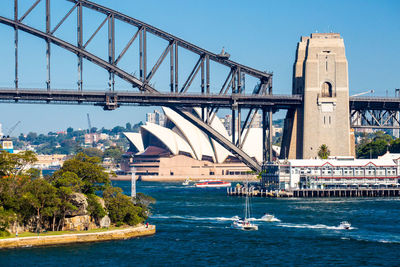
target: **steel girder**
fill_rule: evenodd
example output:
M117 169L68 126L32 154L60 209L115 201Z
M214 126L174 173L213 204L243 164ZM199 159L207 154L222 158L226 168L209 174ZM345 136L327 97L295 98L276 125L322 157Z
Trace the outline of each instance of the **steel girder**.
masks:
M351 127L358 129L364 128L383 129L400 129L399 115L399 111L393 110L351 110Z
M298 95L246 95L188 94L176 94L172 93L156 94L144 92L126 92L116 91L112 92L108 91L95 91L57 90L29 89L10 89L0 88L0 101L7 102L32 103L35 102L56 103L71 104L87 104L92 105L107 106L106 96L112 96L118 105L131 105L135 104L140 105L170 106L189 107L218 107L229 108L235 103L244 108L249 108L255 110L265 108L272 108L275 110L292 108L301 105L303 99ZM245 120L245 125L250 117L250 113Z
M350 97L350 111L351 113L350 117L351 127L354 128L391 129L400 129L399 122L400 102L400 98L396 97Z

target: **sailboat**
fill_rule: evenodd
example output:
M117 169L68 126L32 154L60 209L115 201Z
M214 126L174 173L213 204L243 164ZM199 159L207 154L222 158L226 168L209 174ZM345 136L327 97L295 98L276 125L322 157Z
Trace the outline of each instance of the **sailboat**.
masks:
M250 221L251 216L250 215L250 203L249 199L248 192L247 192L245 200L244 217L236 220L232 223L232 227L236 229L245 230L258 230L258 226L254 224ZM248 181L247 183L247 189L248 187Z

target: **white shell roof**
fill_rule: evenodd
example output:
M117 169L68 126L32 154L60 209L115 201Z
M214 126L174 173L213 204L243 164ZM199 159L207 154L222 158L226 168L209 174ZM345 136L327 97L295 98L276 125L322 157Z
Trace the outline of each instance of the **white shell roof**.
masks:
M189 153L194 157L194 154L192 150L185 140L177 134L170 129L163 127L159 125L147 122L146 125L141 126L141 128L147 131L156 137L175 155L179 154L180 151L184 152Z
M212 144L214 148L214 152L216 160L216 162L221 163L225 161L228 156L232 154L216 141L213 139L211 139ZM230 138L228 133L221 121L216 115L211 123L211 127L222 135L229 140ZM200 117L201 115L201 108L194 108L196 112Z
M142 129L150 133L156 137L176 156L180 151L188 153L194 158L200 160L205 156L212 157L213 161L220 163L224 162L228 156L232 154L216 141L209 137L203 132L174 111L166 107L162 107L166 117L176 126L172 129L167 128L156 124L151 123L141 126ZM249 133L244 143L242 148L250 157L254 157L257 161L262 162L262 128L250 128ZM145 151L141 134L137 133L123 133L139 151ZM216 115L211 124L212 127L229 140L231 138L221 121ZM201 109L195 107L195 111L200 117ZM245 129L242 135L243 140L248 129ZM274 150L279 153L279 147L273 146Z
M144 151L144 147L141 135L140 133L132 132L123 132L123 133L126 137L136 148L139 152L140 152Z
M243 142L242 150L246 153L251 157L255 157L258 162L262 162L263 157L262 152L263 147L262 144L262 128L250 128L248 135L244 143ZM245 136L248 129L245 129L241 137L242 141L243 140Z
M185 137L186 141L188 142L194 153L197 159L200 160L205 156L212 157L215 163L215 156L210 142L208 137L200 130L191 123L178 114L174 111L167 107L162 107L163 110L168 119L172 121L175 125Z

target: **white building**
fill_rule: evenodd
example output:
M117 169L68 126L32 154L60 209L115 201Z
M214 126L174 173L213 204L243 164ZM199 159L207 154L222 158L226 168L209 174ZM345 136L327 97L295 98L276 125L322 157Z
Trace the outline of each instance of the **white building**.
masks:
M391 158L390 154L385 157L377 159L355 159L351 157L337 157L324 160L320 159L298 160L287 160L279 162L280 189L288 190L308 188L315 189L342 188L355 188L392 187L396 187L400 186L399 175L399 162L400 154Z
M136 175L142 179L151 179L155 177L166 180L185 179L189 177L192 179L202 178L203 179L211 177L220 179L231 178L245 179L250 171L248 167L216 141L209 137L205 133L171 109L167 107L162 107L167 122L165 127L152 123L148 122L140 127L139 133L124 133L130 143L130 148L126 156L127 161L123 165L124 170L129 171L133 169ZM250 128L245 130L242 136L242 150L261 164L263 159L262 154L262 128ZM223 122L217 117L210 123L212 127L230 141L232 137L225 128ZM197 116L201 117L201 111L198 107L194 109ZM279 153L274 145L274 158ZM246 140L243 139L249 130Z

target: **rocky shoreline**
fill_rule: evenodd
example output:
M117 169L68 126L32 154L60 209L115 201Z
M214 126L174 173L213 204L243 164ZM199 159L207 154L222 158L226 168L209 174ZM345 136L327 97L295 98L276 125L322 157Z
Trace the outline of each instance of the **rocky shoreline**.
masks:
M84 233L76 233L57 235L38 236L24 237L16 237L12 238L0 239L0 249L13 248L17 248L39 246L57 245L66 244L76 243L93 242L115 240L127 239L137 237L154 235L156 231L155 225L148 225L148 228L144 225L137 226L113 230L108 230L100 232Z

